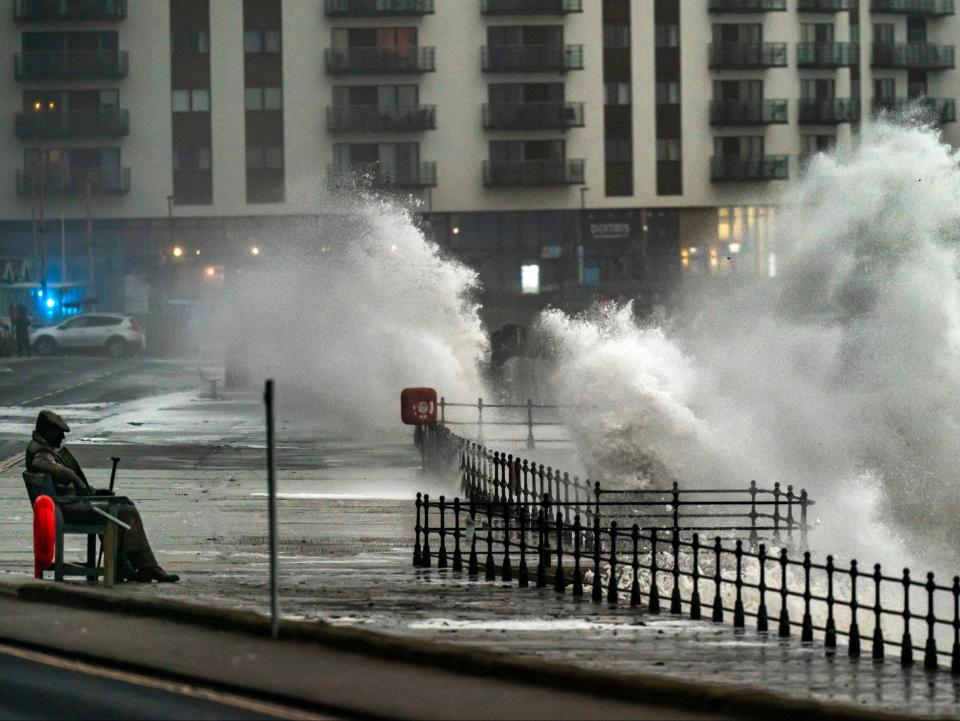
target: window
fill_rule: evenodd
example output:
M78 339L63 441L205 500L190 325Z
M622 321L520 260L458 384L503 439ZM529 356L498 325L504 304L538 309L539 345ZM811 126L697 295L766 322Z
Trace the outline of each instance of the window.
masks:
M625 82L610 82L604 84L605 96L605 104L610 105L630 105L632 96L630 84Z
M210 171L212 166L212 156L210 148L202 147L195 148L175 148L173 154L173 169L176 171L186 171L201 172Z
M282 170L284 166L283 146L248 146L246 150L247 166L248 170Z
M281 87L255 87L245 89L245 109L248 111L280 111L283 107L283 91Z
M659 105L678 104L680 101L680 86L678 81L663 81L656 83L656 103Z
M527 295L540 294L540 268L539 264L526 264L521 266L521 293Z
M210 89L202 88L195 89L177 89L172 91L172 104L173 112L210 112Z
M605 142L605 162L628 162L632 161L632 141L629 139L607 139Z
M656 144L657 161L679 161L682 159L681 152L681 140L678 138L668 138L664 139L657 139Z
M805 135L801 137L803 152L806 154L814 154L818 152L825 152L830 150L835 147L836 139L835 135L823 134L813 134L811 135Z
M877 23L873 25L873 42L876 44L892 44L894 41L894 25L885 23Z
M801 95L803 99L831 99L835 97L835 79L801 79Z
M282 50L281 31L277 29L270 29L266 30L254 29L254 30L244 30L244 52L248 54L264 53L275 54L279 54Z
M876 99L881 100L891 100L896 97L896 82L894 78L874 78L874 94Z
M834 25L831 23L805 23L801 25L801 40L805 42L827 44L834 42Z
M657 25L655 28L655 47L661 48L670 47L679 47L679 29L678 25L669 24L671 25Z
M605 24L603 27L603 42L605 48L630 48L630 26L623 24Z
M179 30L171 32L171 46L173 55L209 54L210 48L209 32L204 30Z

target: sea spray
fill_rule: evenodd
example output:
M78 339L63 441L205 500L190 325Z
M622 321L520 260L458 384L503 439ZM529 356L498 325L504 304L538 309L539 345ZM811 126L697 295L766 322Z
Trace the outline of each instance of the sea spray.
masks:
M929 128L881 123L865 128L857 147L835 156L817 158L780 215L775 233L779 277L732 281L725 292L711 284L710 295L687 300L699 310L666 330L635 325L626 309L572 320L551 312L542 318L541 331L561 350L552 372L558 401L575 406L572 420L592 474L647 483L686 482L745 486L753 477L765 485L778 481L806 487L817 501L813 516L822 520L819 542L878 560L907 558L916 550L925 558L958 554L956 522L960 512L960 288L957 275L960 180L956 156Z
M387 202L370 199L353 207L355 216L300 229L289 244L263 242L258 266L231 280L207 330L231 362L246 368L251 379L276 377L280 402L288 419L302 413L347 436L402 432L399 422L399 394L402 387L428 385L460 399L483 396L479 367L487 348L475 298L477 275L467 267L443 256L435 245L427 241L405 211Z

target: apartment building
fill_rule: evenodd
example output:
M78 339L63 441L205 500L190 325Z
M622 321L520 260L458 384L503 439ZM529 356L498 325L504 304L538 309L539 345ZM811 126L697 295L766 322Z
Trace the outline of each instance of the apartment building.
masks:
M770 228L778 204L810 154L846 140L880 108L897 108L916 98L929 107L950 142L959 140L954 102L960 88L952 43L960 31L953 0L3 0L11 6L0 18L0 38L14 59L0 80L0 158L10 171L0 176L0 259L5 279L87 286L74 294L124 304L116 279L176 268L175 276L219 279L235 265L261 257L312 223L344 212L360 188L392 195L415 209L427 233L482 273L491 325L523 320L546 303L576 307L601 294L638 298L643 308L659 303L682 277L773 272Z

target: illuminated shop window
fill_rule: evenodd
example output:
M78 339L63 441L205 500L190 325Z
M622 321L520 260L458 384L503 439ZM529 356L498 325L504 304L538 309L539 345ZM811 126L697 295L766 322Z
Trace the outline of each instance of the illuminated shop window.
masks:
M521 266L521 290L522 294L540 294L540 268L539 264L528 264Z

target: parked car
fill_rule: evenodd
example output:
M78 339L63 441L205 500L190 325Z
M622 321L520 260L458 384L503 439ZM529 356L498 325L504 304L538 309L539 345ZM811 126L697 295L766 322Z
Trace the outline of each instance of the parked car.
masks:
M144 350L145 344L145 335L143 329L132 317L117 314L97 313L76 316L58 324L33 330L30 336L30 342L38 356L48 355L60 351L103 349L112 357L119 357Z

